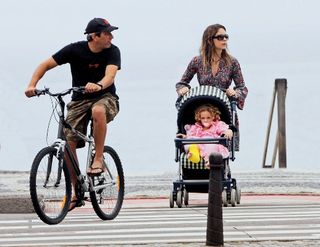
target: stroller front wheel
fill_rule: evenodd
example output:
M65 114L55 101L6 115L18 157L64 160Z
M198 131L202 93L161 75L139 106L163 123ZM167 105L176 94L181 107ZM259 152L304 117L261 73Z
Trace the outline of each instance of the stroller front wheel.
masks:
M183 198L182 192L180 189L177 193L176 203L179 209L180 208L182 207L182 196Z
M237 198L236 191L235 189L231 189L230 196L230 205L231 203L232 207L235 207L236 203L236 198L237 200L236 196Z
M170 208L173 208L174 206L174 192L172 191L169 196L169 204Z

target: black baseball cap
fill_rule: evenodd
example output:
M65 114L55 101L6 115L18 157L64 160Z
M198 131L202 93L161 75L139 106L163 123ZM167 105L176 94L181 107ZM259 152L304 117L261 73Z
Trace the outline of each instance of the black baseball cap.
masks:
M105 31L110 32L114 31L114 30L118 29L118 27L112 26L106 19L100 18L95 18L91 20L90 20L85 30L85 32L84 34L96 33Z

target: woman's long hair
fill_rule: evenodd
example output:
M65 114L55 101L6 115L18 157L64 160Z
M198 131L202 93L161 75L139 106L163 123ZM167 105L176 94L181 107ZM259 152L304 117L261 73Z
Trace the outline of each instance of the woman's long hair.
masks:
M213 38L221 27L223 29L226 31L226 29L223 25L219 24L213 24L215 25L211 25L206 28L203 34L201 47L200 49L200 53L205 70L206 69L211 68L213 60L213 57L216 52L216 49L214 45L214 41ZM221 59L223 59L230 67L231 63L231 56L226 49L223 49L221 55Z

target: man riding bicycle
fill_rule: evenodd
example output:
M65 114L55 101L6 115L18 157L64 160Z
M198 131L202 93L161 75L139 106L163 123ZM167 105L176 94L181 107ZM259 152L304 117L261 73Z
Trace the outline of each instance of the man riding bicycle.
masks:
M119 48L111 43L113 36L111 32L119 28L111 25L107 20L100 18L94 18L88 24L85 30L87 37L87 41L81 41L67 45L52 56L40 64L33 74L25 93L27 97L35 96L36 85L47 71L59 65L69 63L71 68L72 80L72 87L85 86L85 94L74 92L72 96L72 100L67 106L68 112L66 120L73 128L85 134L89 120L92 118L93 122L93 134L96 153L92 164L90 168L87 172L90 176L96 176L101 174L104 169L102 165L104 144L107 131L107 123L113 120L119 110L118 96L116 94L116 88L114 82L117 71L121 69L121 60ZM66 129L66 138L75 156L76 154L76 149L85 145L70 130ZM75 188L77 180L72 168L70 166L70 162L67 162L68 168L70 172L73 188Z

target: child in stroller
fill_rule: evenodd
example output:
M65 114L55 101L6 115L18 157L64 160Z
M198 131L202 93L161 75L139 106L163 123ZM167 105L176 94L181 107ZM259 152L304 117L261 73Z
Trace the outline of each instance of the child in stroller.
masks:
M177 137L188 138L217 138L223 136L227 138L227 139L231 139L233 135L232 131L226 123L222 121L220 117L221 113L218 108L212 105L208 104L199 106L195 111L195 124L191 125L187 123L184 128L186 132L186 135L181 133L177 134ZM185 152L187 153L187 156L191 162L196 163L200 162L200 156L204 159L206 167L209 167L209 155L214 152L221 153L222 157L225 159L229 157L229 149L221 144L193 144L189 145L184 145Z
M233 206L240 203L241 191L236 179L231 177L231 173L229 165L229 160L234 161L235 145L235 136L230 133L237 134L238 130L236 126L236 101L230 100L224 92L218 88L211 86L200 86L191 89L187 94L178 99L176 105L178 112L177 124L179 136L182 137L188 136L188 131L186 132L185 126L195 126L195 112L205 105L211 107L208 109L218 109L220 120L227 124L223 127L224 137L219 137L210 135L210 137L204 136L197 138L175 138L176 152L176 156L175 161L179 163L179 178L173 182L173 189L170 194L170 208L174 207L174 201L178 207L182 207L182 204L189 205L189 192L208 193L209 175L210 170L206 165L207 155L203 152L200 159L197 163L192 162L188 156L189 147L194 144L200 146L204 144L212 147L212 144L219 145L223 145L224 159L222 179L223 186L222 196L223 206L230 204Z

